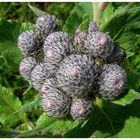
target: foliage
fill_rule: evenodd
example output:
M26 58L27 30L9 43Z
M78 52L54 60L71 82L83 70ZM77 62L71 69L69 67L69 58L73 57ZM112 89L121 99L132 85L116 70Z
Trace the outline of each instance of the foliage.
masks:
M71 35L74 33L78 26L83 30L86 30L88 21L93 19L93 8L92 3L69 3L69 5L66 3L47 3L42 7L43 4L35 3L0 3L0 7L4 6L0 11L0 18L1 16L0 25L0 69L0 137L72 137L78 137L82 138L91 137L140 137L140 114L139 110L140 106L140 77L139 73L140 69L140 47L139 49L140 43L140 5L133 3L130 4L126 3L121 4L117 3L109 3L106 8L102 12L103 17L100 20L101 30L109 33L116 43L125 49L127 56L126 60L122 65L128 72L128 87L124 94L114 101L108 102L97 98L93 103L95 105L94 110L91 116L87 121L83 122L74 121L69 118L60 120L47 116L42 110L40 106L40 95L19 75L18 68L22 56L17 47L17 36L23 31L32 28L32 22L36 18L36 14L38 15L45 11L57 15L60 19L63 31L67 32ZM11 10L14 11L10 16L9 13ZM4 12L5 6L8 10ZM17 9L18 6L23 8ZM39 6L41 10L37 9ZM27 13L32 13L31 15Z

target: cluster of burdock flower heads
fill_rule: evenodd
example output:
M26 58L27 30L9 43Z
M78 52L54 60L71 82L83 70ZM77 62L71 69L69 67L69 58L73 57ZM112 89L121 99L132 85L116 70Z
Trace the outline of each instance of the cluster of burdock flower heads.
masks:
M94 109L92 104L93 96L98 96L106 100L112 100L121 94L125 90L126 86L127 76L125 71L118 65L124 60L125 56L124 50L115 44L111 38L108 33L104 33L99 31L99 26L94 22L90 22L87 31L80 31L79 28L71 38L66 32L58 31L58 19L53 15L47 14L38 17L35 23L33 30L28 30L20 34L18 40L18 47L24 56L20 63L19 69L22 76L39 92L42 97L42 106L44 110L48 115L53 117L60 118L70 116L74 119L79 120L84 120L88 118L88 117Z

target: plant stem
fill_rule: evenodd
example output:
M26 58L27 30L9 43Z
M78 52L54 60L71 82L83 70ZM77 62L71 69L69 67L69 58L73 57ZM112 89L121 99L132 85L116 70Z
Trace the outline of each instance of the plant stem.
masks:
M31 90L32 86L31 83L28 88L24 91L23 96L30 90Z
M93 20L94 21L98 23L100 23L100 21L102 17L102 13L103 9L105 9L107 5L107 3L105 2L93 2L93 17L94 15Z
M99 23L101 14L101 13L100 9L101 11L99 4L100 6L100 2L93 2L93 7L94 11L93 9L94 14L93 12L94 18L93 20L98 23Z

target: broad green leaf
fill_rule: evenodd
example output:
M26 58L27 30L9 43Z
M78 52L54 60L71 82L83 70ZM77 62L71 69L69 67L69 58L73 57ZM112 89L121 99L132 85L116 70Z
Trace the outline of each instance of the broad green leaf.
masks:
M47 13L33 6L29 5L28 5L31 10L38 16L46 14Z
M129 89L133 89L137 91L139 91L140 83L139 76L137 74L130 72L128 74L128 78L127 85Z
M91 2L80 2L79 5L81 7L85 13L86 14L89 16L90 20L93 20L93 3ZM80 12L79 14L81 14ZM83 16L82 15L82 17L83 17Z
M45 113L41 116L40 117L37 122L37 128L38 128L42 127L45 129L43 129L42 134L43 134L48 132L54 135L60 135L60 134L62 135L70 130L76 126L77 126L78 122L76 121L69 120L57 119L47 116ZM44 127L43 126L44 126L46 127Z
M93 136L94 130L95 132L97 126L101 123L103 115L102 114L98 107L95 106L94 110L92 114L88 120L86 120L88 121L83 124L85 125L78 124L80 125L76 125L78 126L72 129L73 130L66 132L68 133L65 133L64 137L77 138L84 138L91 137L92 134Z
M10 21L0 20L0 42L3 42L8 41L14 44L15 44L16 40L17 42L17 37L19 34L20 28L20 24L16 23L18 22ZM13 44L9 45L12 46L12 45Z
M124 29L125 24L126 26L126 22L124 22L124 21L128 15L128 9L126 8L122 9L120 9L115 11L111 16L110 14L110 17L106 23L101 25L101 30L105 32L109 32L112 38L114 38L115 36L119 37L117 36L121 34L123 29Z
M63 27L63 31L67 32L71 35L74 33L83 20L83 16L86 15L88 15L91 21L93 18L92 19L93 15L93 8L92 3L88 2L87 3L83 2L85 3L81 2L83 3L76 4L72 11L71 11L69 16L66 21L65 25Z
M14 47L16 50L17 42L17 38L19 34L20 30L20 25L17 23L12 21L8 21L0 20L0 55L4 52L2 51L9 50Z
M119 132L123 129L125 121L131 116L135 116L140 117L140 112L138 111L140 106L140 101L135 101L131 103L132 104L126 106L122 106L109 102L103 101L101 107L95 106L95 108L91 117L81 128L81 125L80 125L76 127L64 135L66 137L71 138L76 137L80 138L95 137L118 137L117 134ZM112 128L113 125L113 130Z
M1 111L0 119L0 123L1 123L7 127L9 126L9 127L13 125L19 121L25 121L25 113L20 113L13 115L13 111L14 112L20 108L22 107L20 100L16 97L14 95L11 91L4 87L0 87L0 113Z
M20 53L18 48L17 47L17 39L19 35L21 28L20 24L17 23L13 21L7 21L1 20L0 23L0 53L1 59L2 57L9 69L11 69L13 71L18 71L18 68L19 62L21 59L21 53Z
M78 125L79 123L78 121L66 120L62 119L58 119L51 117L50 117L45 113L43 113L39 118L36 123L36 127L33 130L25 132L26 133L21 134L22 138L23 137L31 136L39 132L40 134L41 135L50 134L54 136L56 135L60 135L63 136L64 134L72 129Z
M42 133L47 133L48 132L54 135L62 135L62 136L69 131L77 126L79 123L78 121L68 120L57 120L57 121L53 123L44 129Z
M47 116L46 113L43 113L38 119L36 122L36 127L32 130L27 131L19 135L18 137L29 137L34 135L38 133L39 131L41 136L42 131L47 127L56 121L57 121L57 119Z
M109 20L111 15L113 14L114 10L113 4L112 3L108 3L107 7L104 9L102 17L102 24L104 24Z
M125 123L124 127L122 129L118 134L118 137L123 138L139 138L140 136L140 118L134 117L128 117L130 118L126 120Z
M36 128L39 129L43 129L50 125L56 121L58 120L52 117L48 117L50 116L46 115L46 113L43 113L39 118L36 123Z
M111 37L115 40L119 38L122 34L127 32L130 31L128 32L132 31L130 32L136 32L136 28L138 32L140 28L139 23L140 18L139 15L140 11L140 7L139 6L137 7L126 6L126 7L115 10L115 12L114 12L106 23L102 25L102 30L106 32L110 32Z
M139 99L140 99L140 93L136 92L136 91L132 89L130 90L129 90L127 94L122 98L118 100L113 101L113 103L120 105L125 106L132 103L134 100Z

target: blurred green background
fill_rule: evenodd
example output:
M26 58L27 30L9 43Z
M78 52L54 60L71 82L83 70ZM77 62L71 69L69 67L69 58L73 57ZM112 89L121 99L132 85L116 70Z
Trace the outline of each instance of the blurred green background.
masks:
M12 2L8 3L0 3L0 18L3 19L11 19L20 22L20 23L25 22L31 22L33 23L35 21L36 17L35 15L28 6L28 4L29 4L38 8L44 11L55 15L59 17L64 22L68 16L70 11L71 11L76 3L70 3L65 2L63 3L61 2L57 3L45 2L47 3L39 2L28 2L30 3L22 2Z

